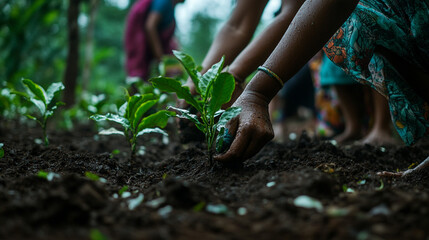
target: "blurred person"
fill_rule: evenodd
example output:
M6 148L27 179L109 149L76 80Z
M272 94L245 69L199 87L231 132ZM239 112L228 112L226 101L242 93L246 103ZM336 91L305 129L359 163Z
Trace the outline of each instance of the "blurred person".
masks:
M315 134L315 119L316 115L315 100L315 89L313 83L312 76L309 64L305 64L283 87L269 105L271 119L275 136L274 140L280 142L285 142L289 139L293 139L296 134L305 131L311 136Z
M328 58L359 82L370 86L387 99L393 123L402 140L407 144L413 144L419 139L429 135L429 70L429 31L429 2L418 0L330 0L306 0L298 10L285 34L277 46L258 71L232 106L241 107L241 113L226 125L234 139L229 149L225 153L215 156L216 160L223 162L242 161L255 155L269 141L273 138L273 131L268 111L268 104L283 86L285 80L291 78L322 46ZM416 168L420 170L429 166L429 157ZM409 170L404 174L410 174Z
M337 66L324 54L322 54L322 62L320 68L320 87L325 89L331 96L332 104L338 104L341 111L337 116L339 119L330 120L333 122L340 122L344 124L343 129L341 133L337 127L336 131L337 135L333 137L339 144L346 144L355 142L363 144L384 145L394 145L398 141L392 136L390 116L388 105L386 99L374 90L360 85L344 72L341 68ZM335 124L327 123L331 126L335 126Z
M152 64L158 65L161 62L163 55L171 54L173 49L177 49L178 45L174 38L174 33L176 26L174 11L175 7L178 3L182 3L186 0L138 0L133 5L128 15L126 23L125 40L126 62L126 71L128 77L138 77L146 81L150 76L150 68Z

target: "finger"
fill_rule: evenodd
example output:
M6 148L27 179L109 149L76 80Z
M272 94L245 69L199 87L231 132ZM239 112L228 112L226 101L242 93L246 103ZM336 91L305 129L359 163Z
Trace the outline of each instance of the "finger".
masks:
M243 156L244 152L247 148L248 145L250 141L250 136L248 136L245 132L247 131L243 131L240 129L238 129L235 138L228 151L224 154L215 156L215 160L222 162L241 161L243 160Z
M252 157L258 153L265 145L265 144L271 140L271 138L267 137L254 137L256 138L252 139L244 152L243 160L244 159L248 159Z

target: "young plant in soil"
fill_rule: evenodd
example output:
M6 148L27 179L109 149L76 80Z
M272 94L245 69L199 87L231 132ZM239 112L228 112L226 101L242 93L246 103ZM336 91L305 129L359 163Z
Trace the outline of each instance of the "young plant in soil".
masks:
M14 91L11 93L21 96L28 101L34 104L40 111L41 115L39 118L28 114L24 115L31 119L36 121L42 128L43 132L43 140L46 145L50 144L48 138L46 131L47 125L47 119L54 115L54 110L59 106L64 105L64 102L53 102L56 93L62 91L66 87L61 83L54 83L49 86L47 90L32 81L28 79L23 79L22 82L26 89L26 93L22 92Z
M167 110L162 110L146 116L144 115L160 100L153 94L149 94L129 96L128 92L126 92L127 100L120 108L118 114L108 113L105 115L96 114L91 116L90 118L96 121L111 121L120 124L124 129L120 131L114 128L101 131L99 134L108 135L115 134L124 135L131 148L131 156L134 157L136 152L137 137L147 133L159 133L168 136L166 132L159 128L164 128L167 124L169 117L175 115L175 113Z
M193 96L187 86L183 86L179 80L166 77L157 77L150 80L154 86L162 91L176 93L177 97L184 100L194 108L196 109L200 116L191 114L189 110L172 107L168 107L180 113L175 117L187 119L194 123L198 129L204 133L207 145L207 149L210 163L212 163L213 154L214 152L213 147L216 135L218 132L217 150L222 149L223 139L226 123L240 113L241 109L235 107L221 110L222 105L229 102L234 91L235 85L234 77L230 74L222 71L224 60L223 56L219 62L215 64L204 74L199 73L194 61L189 55L175 50L174 54L183 66L192 80L196 89L197 95Z

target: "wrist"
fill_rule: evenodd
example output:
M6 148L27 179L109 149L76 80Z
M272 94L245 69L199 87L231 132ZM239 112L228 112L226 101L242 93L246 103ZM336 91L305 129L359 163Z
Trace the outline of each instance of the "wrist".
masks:
M282 87L277 80L271 77L265 73L260 71L258 71L248 85L246 86L245 91L249 91L257 94L264 97L267 102L270 102Z

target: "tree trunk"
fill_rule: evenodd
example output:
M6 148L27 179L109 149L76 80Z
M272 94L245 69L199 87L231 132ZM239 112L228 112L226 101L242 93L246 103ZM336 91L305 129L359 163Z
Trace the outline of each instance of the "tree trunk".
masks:
M63 98L63 100L66 104L66 108L71 108L75 103L75 92L77 81L78 76L79 52L79 29L78 22L79 10L79 6L80 0L69 0L68 17L68 41L69 45L68 50L67 63L64 78L64 82L65 88Z
M93 63L94 36L95 22L97 9L99 2L99 0L91 0L90 3L90 10L89 23L87 27L86 37L85 50L85 60L82 79L82 91L85 92L88 88L91 76L91 71Z

